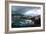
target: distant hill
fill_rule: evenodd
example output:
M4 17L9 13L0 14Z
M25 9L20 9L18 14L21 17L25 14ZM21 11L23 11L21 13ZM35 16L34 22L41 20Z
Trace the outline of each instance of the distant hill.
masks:
M12 16L23 16L25 15L19 14L12 14Z

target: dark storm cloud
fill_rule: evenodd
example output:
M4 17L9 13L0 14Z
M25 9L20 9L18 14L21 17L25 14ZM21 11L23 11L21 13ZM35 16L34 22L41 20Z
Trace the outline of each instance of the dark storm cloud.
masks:
M29 15L30 14L30 15L33 15L34 12L36 12L36 11L33 11L34 9L39 9L40 7L27 7L27 6L12 6L12 12L13 14L23 14L23 15L26 15L26 14ZM28 13L28 14L27 14Z

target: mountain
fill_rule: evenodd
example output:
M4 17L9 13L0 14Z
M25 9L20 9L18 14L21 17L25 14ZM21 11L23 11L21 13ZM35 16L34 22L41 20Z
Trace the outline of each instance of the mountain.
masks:
M12 14L12 16L25 16L22 14Z

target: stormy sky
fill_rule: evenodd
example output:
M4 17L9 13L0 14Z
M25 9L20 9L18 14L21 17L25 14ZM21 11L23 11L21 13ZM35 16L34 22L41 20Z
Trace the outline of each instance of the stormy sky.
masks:
M36 16L41 14L40 8L41 9L40 7L34 7L30 6L32 7L24 6L12 6L11 10L12 8L12 14L22 14L26 16Z

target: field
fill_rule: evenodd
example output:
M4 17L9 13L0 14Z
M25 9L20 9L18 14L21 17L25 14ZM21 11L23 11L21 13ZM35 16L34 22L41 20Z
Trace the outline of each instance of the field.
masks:
M12 28L14 28L18 27L16 28L21 27L39 27L40 25L40 15L36 16L31 17L33 16L28 16L20 15L16 14L18 15L14 14L16 15L12 15Z

